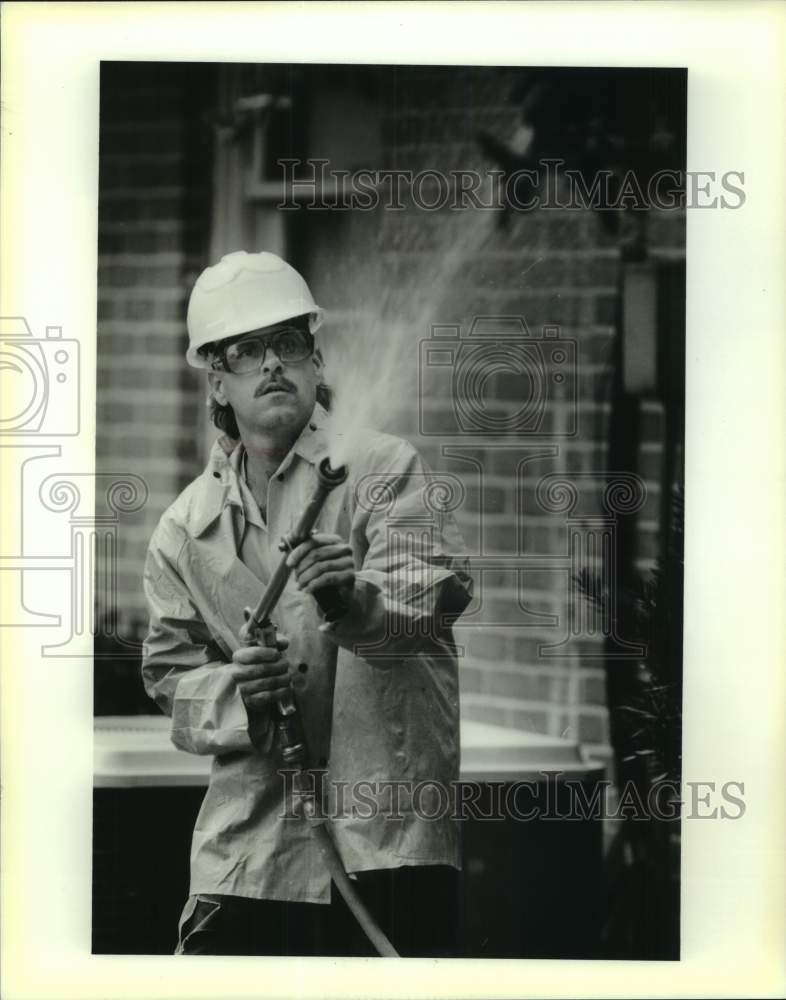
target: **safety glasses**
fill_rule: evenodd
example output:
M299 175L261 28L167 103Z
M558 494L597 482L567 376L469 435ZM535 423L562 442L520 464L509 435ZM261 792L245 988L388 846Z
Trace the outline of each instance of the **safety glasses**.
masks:
M230 344L222 350L220 356L212 362L212 369L228 371L233 374L249 374L259 371L264 364L268 351L272 350L282 363L291 364L305 360L313 353L314 339L311 334L298 327L285 327L270 334L256 334L245 337Z

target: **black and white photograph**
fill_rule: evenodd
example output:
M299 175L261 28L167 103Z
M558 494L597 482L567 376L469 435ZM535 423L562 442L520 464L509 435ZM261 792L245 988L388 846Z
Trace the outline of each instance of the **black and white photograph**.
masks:
M139 506L121 517L96 638L95 702L98 749L94 810L93 945L96 952L443 957L679 959L682 608L687 73L683 70L105 62L101 65L96 475L127 469ZM728 177L724 197L741 197Z
M66 116L49 130L79 149L73 197L48 194L54 163L36 161L8 224L58 206L39 260L26 236L17 262L6 254L0 334L5 515L3 632L28 670L6 674L6 693L21 701L5 766L29 759L27 789L45 826L67 808L76 826L58 825L76 861L67 880L25 898L22 861L11 866L4 897L25 900L14 933L68 898L85 969L160 969L167 997L189 976L202 997L227 967L252 978L222 995L341 995L388 995L409 969L430 968L440 996L492 995L500 958L511 973L499 995L546 995L523 970L555 970L554 995L591 996L646 993L696 995L723 981L734 996L783 915L766 924L757 868L778 883L783 865L772 853L782 729L770 718L782 686L773 631L734 624L747 607L770 608L784 588L772 565L782 531L775 492L746 525L733 516L761 469L777 478L779 354L754 375L784 283L771 266L783 248L760 220L784 204L771 184L771 210L762 214L763 176L710 141L726 129L756 132L732 104L722 128L718 115L731 82L714 82L687 42L669 49L652 4L640 5L653 42L609 59L598 25L581 58L490 39L480 25L523 30L560 10L633 18L633 4L467 4L367 4L349 5L226 5L182 5L182 40L173 4L142 5L111 44L84 42L88 69L70 98L92 130L80 143ZM730 935L737 893L757 915L714 979L700 963L696 933ZM50 20L17 3L14 30L50 39L88 15L87 4L53 4ZM761 44L761 79L777 79L772 47L785 25L766 2L739 25ZM17 71L4 73L3 114L15 169L14 140L27 142ZM450 57L423 37L450 17L464 41ZM19 989L8 996L121 995L63 977L63 993ZM732 23L684 5L729 52ZM358 44L409 24L411 49ZM782 970L763 975L761 995L776 995ZM40 295L59 260L52 305ZM60 721L35 723L37 700ZM722 866L734 842L740 869ZM68 318L77 300L86 331ZM321 986L300 978L327 969Z

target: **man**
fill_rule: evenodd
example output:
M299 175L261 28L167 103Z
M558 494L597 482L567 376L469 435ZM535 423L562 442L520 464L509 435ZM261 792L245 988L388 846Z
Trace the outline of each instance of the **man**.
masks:
M165 512L152 538L144 575L151 620L142 663L146 691L172 719L172 741L183 751L213 755L211 778L192 838L190 895L181 918L178 954L374 954L331 882L307 824L290 808L287 781L273 736L274 704L294 687L314 768L324 773L332 836L364 902L402 955L448 955L454 948L459 834L448 810L434 808L459 775L457 662L450 625L469 603L471 587L461 556L461 540L450 519L424 533L429 474L412 446L394 437L367 432L350 458L348 479L329 494L312 537L289 553L292 576L274 612L282 637L278 649L240 645L245 608L255 605L281 558L280 540L290 532L315 486L317 465L329 452L323 360L313 338L323 316L301 276L277 256L240 251L207 268L195 283L188 308L188 363L207 370L214 422L225 434L213 447L206 469ZM329 593L334 612L327 621L319 608ZM391 509L408 530L391 530Z

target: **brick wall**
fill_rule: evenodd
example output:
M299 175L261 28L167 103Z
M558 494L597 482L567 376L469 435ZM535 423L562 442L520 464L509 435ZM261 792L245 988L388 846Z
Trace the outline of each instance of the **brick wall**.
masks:
M122 628L145 619L140 570L147 543L160 514L197 471L203 396L199 383L184 367L186 303L192 280L205 264L208 235L211 148L205 118L212 95L213 71L198 66L106 63L102 65L99 218L97 423L96 471L139 474L149 486L149 500L137 515L123 517L118 538L118 590Z

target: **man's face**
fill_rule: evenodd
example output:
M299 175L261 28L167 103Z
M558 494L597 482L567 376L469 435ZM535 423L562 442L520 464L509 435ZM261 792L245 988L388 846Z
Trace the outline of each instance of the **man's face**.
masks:
M224 349L232 371L214 371L209 373L209 381L217 403L232 406L241 434L288 432L296 436L310 417L316 401L316 391L322 376L322 361L318 350L301 359L292 360L291 339L282 335L292 324L278 325L250 332ZM261 345L265 345L264 358L260 366ZM247 366L252 367L251 371L236 371Z

